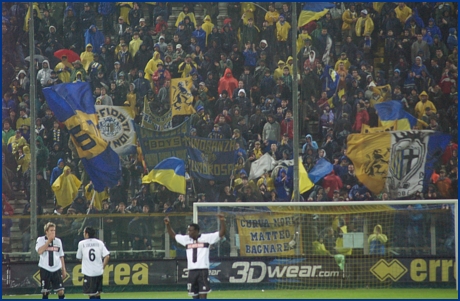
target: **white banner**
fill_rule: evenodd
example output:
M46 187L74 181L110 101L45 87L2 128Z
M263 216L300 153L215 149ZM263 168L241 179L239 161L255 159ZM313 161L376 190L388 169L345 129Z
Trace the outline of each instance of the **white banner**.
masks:
M134 114L130 107L120 106L116 106L96 105L95 107L98 115L98 125L103 139L108 142L111 147L117 154L122 155L132 154L136 153L136 141L137 143L136 135L133 124L133 120Z

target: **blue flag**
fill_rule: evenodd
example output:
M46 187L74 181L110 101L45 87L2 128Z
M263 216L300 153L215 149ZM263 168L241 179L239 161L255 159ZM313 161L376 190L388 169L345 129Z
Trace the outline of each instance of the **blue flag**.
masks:
M64 123L69 131L72 140L82 161L83 165L91 180L96 191L101 192L107 187L112 187L116 185L121 178L121 166L119 156L108 146L107 142L102 139L98 126L98 119L95 108L91 89L89 84L85 82L79 83L68 83L56 85L42 90L49 106L59 121Z
M322 159L319 159L315 166L309 171L308 176L313 183L316 183L333 170L333 165L325 159L321 158Z

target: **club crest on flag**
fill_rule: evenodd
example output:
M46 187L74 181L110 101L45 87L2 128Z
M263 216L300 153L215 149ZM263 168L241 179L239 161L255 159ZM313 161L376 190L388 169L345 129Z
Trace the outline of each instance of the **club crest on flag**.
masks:
M427 151L426 147L428 135L427 133L419 132L394 132L392 134L396 142L391 146L392 159L388 169L389 190L396 190L401 192L401 196L409 195L416 192L410 190L418 186L413 184L419 182L422 184L424 177L424 161ZM403 195L402 191L407 192Z
M107 137L115 137L120 134L122 130L122 126L118 119L115 118L110 116L108 117L100 120L99 122L99 126L102 134Z

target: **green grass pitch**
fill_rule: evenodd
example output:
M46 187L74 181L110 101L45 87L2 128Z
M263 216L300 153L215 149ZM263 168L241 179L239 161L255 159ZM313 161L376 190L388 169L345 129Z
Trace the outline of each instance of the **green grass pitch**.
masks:
M360 289L322 290L253 290L219 291L214 291L209 294L209 299L458 299L458 292L454 289ZM101 295L101 299L192 299L188 296L186 291L182 292L141 292L105 293ZM12 296L2 295L3 299L40 299L41 295L20 295ZM66 299L87 299L88 297L81 294L66 294ZM50 299L58 299L56 295L50 295Z

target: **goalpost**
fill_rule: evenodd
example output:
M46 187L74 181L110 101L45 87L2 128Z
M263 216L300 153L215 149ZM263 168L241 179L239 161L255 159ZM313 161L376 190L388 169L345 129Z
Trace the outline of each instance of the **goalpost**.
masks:
M194 202L193 207L193 222L199 224L202 232L212 232L217 230L218 222L214 215L219 212L225 214L227 230L226 241L228 248L218 250L219 256L243 258L249 262L254 261L245 271L237 270L230 277L233 282L245 283L270 282L282 289L383 287L432 284L454 286L458 289L458 199L442 200L320 202L286 202L208 203Z

